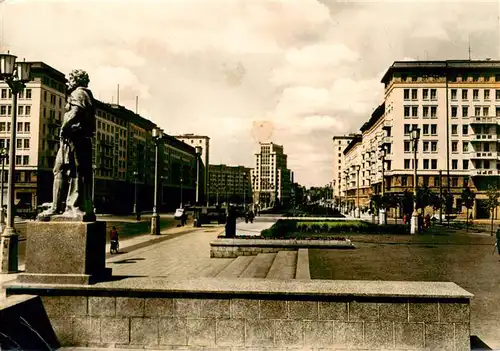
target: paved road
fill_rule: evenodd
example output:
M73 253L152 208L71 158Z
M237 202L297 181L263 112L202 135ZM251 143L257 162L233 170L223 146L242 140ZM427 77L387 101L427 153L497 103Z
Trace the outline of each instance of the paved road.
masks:
M247 223L243 220L237 222L236 229L236 236L259 236L261 231L270 227L277 221L277 218L269 216L259 216L254 219L253 223Z
M450 234L409 236L383 235L378 236L358 235L347 235L357 246L357 250L310 250L311 278L316 279L388 280L399 281L452 281L475 295L471 303L471 334L476 335L491 348L500 348L500 256L494 250L494 239L488 235L456 233Z

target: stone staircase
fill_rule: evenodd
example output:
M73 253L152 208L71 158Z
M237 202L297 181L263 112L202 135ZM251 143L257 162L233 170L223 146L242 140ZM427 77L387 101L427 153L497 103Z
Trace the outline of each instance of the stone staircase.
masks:
M204 277L231 278L255 278L278 279L310 279L308 256L308 249L300 249L297 251L280 251L276 253L261 253L255 256L241 256L236 258L227 264L222 266L210 266L199 274Z

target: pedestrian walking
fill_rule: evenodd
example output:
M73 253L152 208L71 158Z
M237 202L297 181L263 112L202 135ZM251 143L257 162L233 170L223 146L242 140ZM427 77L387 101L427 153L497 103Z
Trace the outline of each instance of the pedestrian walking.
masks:
M500 228L498 228L496 232L496 241L495 245L497 249L499 256L500 254Z

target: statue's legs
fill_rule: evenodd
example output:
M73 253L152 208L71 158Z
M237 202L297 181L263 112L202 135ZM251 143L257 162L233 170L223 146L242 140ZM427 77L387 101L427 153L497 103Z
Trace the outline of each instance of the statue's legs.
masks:
M57 154L53 171L54 176L52 205L52 207L41 213L41 216L51 216L56 214L62 210L61 207L63 195L63 191L65 179L63 165L63 150L62 145L59 149Z
M91 164L92 150L92 146L90 138L84 138L86 139L76 141L74 145L75 173L71 178L66 203L66 212L70 212L74 216L76 216L93 214L93 206L91 197L92 185L92 168Z

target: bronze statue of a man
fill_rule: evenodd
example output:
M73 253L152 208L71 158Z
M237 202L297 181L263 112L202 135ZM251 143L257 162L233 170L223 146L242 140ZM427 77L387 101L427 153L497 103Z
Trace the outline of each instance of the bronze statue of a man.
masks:
M88 221L95 220L95 216L92 201L92 140L95 130L95 112L94 99L92 93L88 88L89 80L88 74L82 70L75 70L70 73L68 82L66 110L62 123L60 133L60 146L56 157L54 169L53 198L52 207L39 215L40 220L48 220L52 215L60 214L63 210L63 191L67 188L67 193L63 217L77 220Z

